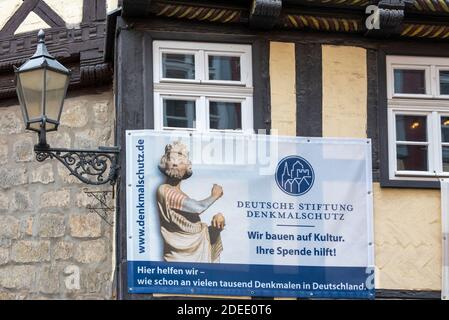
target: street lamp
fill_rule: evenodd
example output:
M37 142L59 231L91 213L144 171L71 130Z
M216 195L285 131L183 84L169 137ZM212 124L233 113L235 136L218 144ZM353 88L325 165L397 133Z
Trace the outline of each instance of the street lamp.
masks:
M114 184L119 170L118 161L119 147L101 147L96 150L82 150L59 148L50 148L46 140L46 132L57 131L60 121L64 100L70 80L70 71L49 54L45 44L45 34L41 29L38 34L38 42L35 54L19 68L15 68L16 90L21 107L26 129L37 132L39 137L39 143L35 145L36 159L41 162L49 158L59 160L70 172L84 183L98 185L108 183Z

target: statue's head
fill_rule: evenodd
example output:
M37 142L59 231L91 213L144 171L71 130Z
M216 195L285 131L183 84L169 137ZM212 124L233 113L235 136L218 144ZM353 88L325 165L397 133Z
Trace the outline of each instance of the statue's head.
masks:
M192 164L189 158L189 153L186 146L180 141L174 141L173 143L169 144L165 147L165 153L162 157L160 161L159 168L160 171L170 178L181 179L185 179L189 178L192 174Z

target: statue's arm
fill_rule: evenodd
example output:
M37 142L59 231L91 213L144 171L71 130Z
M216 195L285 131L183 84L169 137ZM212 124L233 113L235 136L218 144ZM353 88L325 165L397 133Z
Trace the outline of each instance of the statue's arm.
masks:
M213 196L211 196L203 200L199 200L199 201L189 198L185 198L182 203L181 208L182 211L195 214L201 214L209 208L218 198Z

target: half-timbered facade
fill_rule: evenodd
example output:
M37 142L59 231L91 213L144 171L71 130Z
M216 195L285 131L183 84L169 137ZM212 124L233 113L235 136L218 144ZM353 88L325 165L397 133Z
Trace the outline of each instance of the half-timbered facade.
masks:
M449 177L449 0L71 0L0 0L0 179L0 299L152 299L166 296L129 293L127 284L126 219L126 178L125 131L138 129L216 131L315 137L371 138L372 142L376 281L376 298L409 298L440 299L442 285L442 251L440 179ZM38 29L44 29L49 52L72 72L60 129L48 135L50 145L81 148L117 145L122 149L120 178L113 192L110 187L87 189L57 163L35 163L33 149L36 137L25 132L16 95L13 66L19 66L35 52ZM97 212L88 209L92 204L89 192L102 192L109 200L103 203L108 210Z
M216 128L215 118L193 112L193 107L212 110L207 98L211 93L218 94L223 101L240 101L241 110L228 107L222 129L276 132L282 135L321 137L371 138L373 143L374 219L377 297L408 297L439 298L442 278L441 216L439 178L449 175L446 137L448 108L449 32L449 4L446 0L390 1L279 0L229 1L124 1L121 12L110 19L110 25L115 24L115 41L108 41L108 60L114 63L118 142L123 145L125 129L146 129L171 130L179 128L206 131ZM126 233L118 231L120 298L136 298L126 290ZM252 77L234 77L232 55L240 57L242 72ZM119 208L124 209L125 195L119 191ZM119 226L124 231L126 221L123 214ZM226 80L217 85L212 79ZM237 113L241 122L232 121ZM122 166L126 167L126 159L122 158ZM251 59L244 58L249 52Z

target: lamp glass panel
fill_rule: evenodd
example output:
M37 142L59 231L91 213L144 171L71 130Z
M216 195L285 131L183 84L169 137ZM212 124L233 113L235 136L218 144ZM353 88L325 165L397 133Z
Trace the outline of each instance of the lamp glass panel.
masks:
M44 69L35 70L23 72L18 74L20 81L21 88L23 95L23 102L27 111L29 119L41 118L42 114L42 101L44 73Z
M61 110L65 96L66 86L69 76L65 74L60 73L48 70L46 72L46 98L45 111L47 118L59 121L60 110Z

